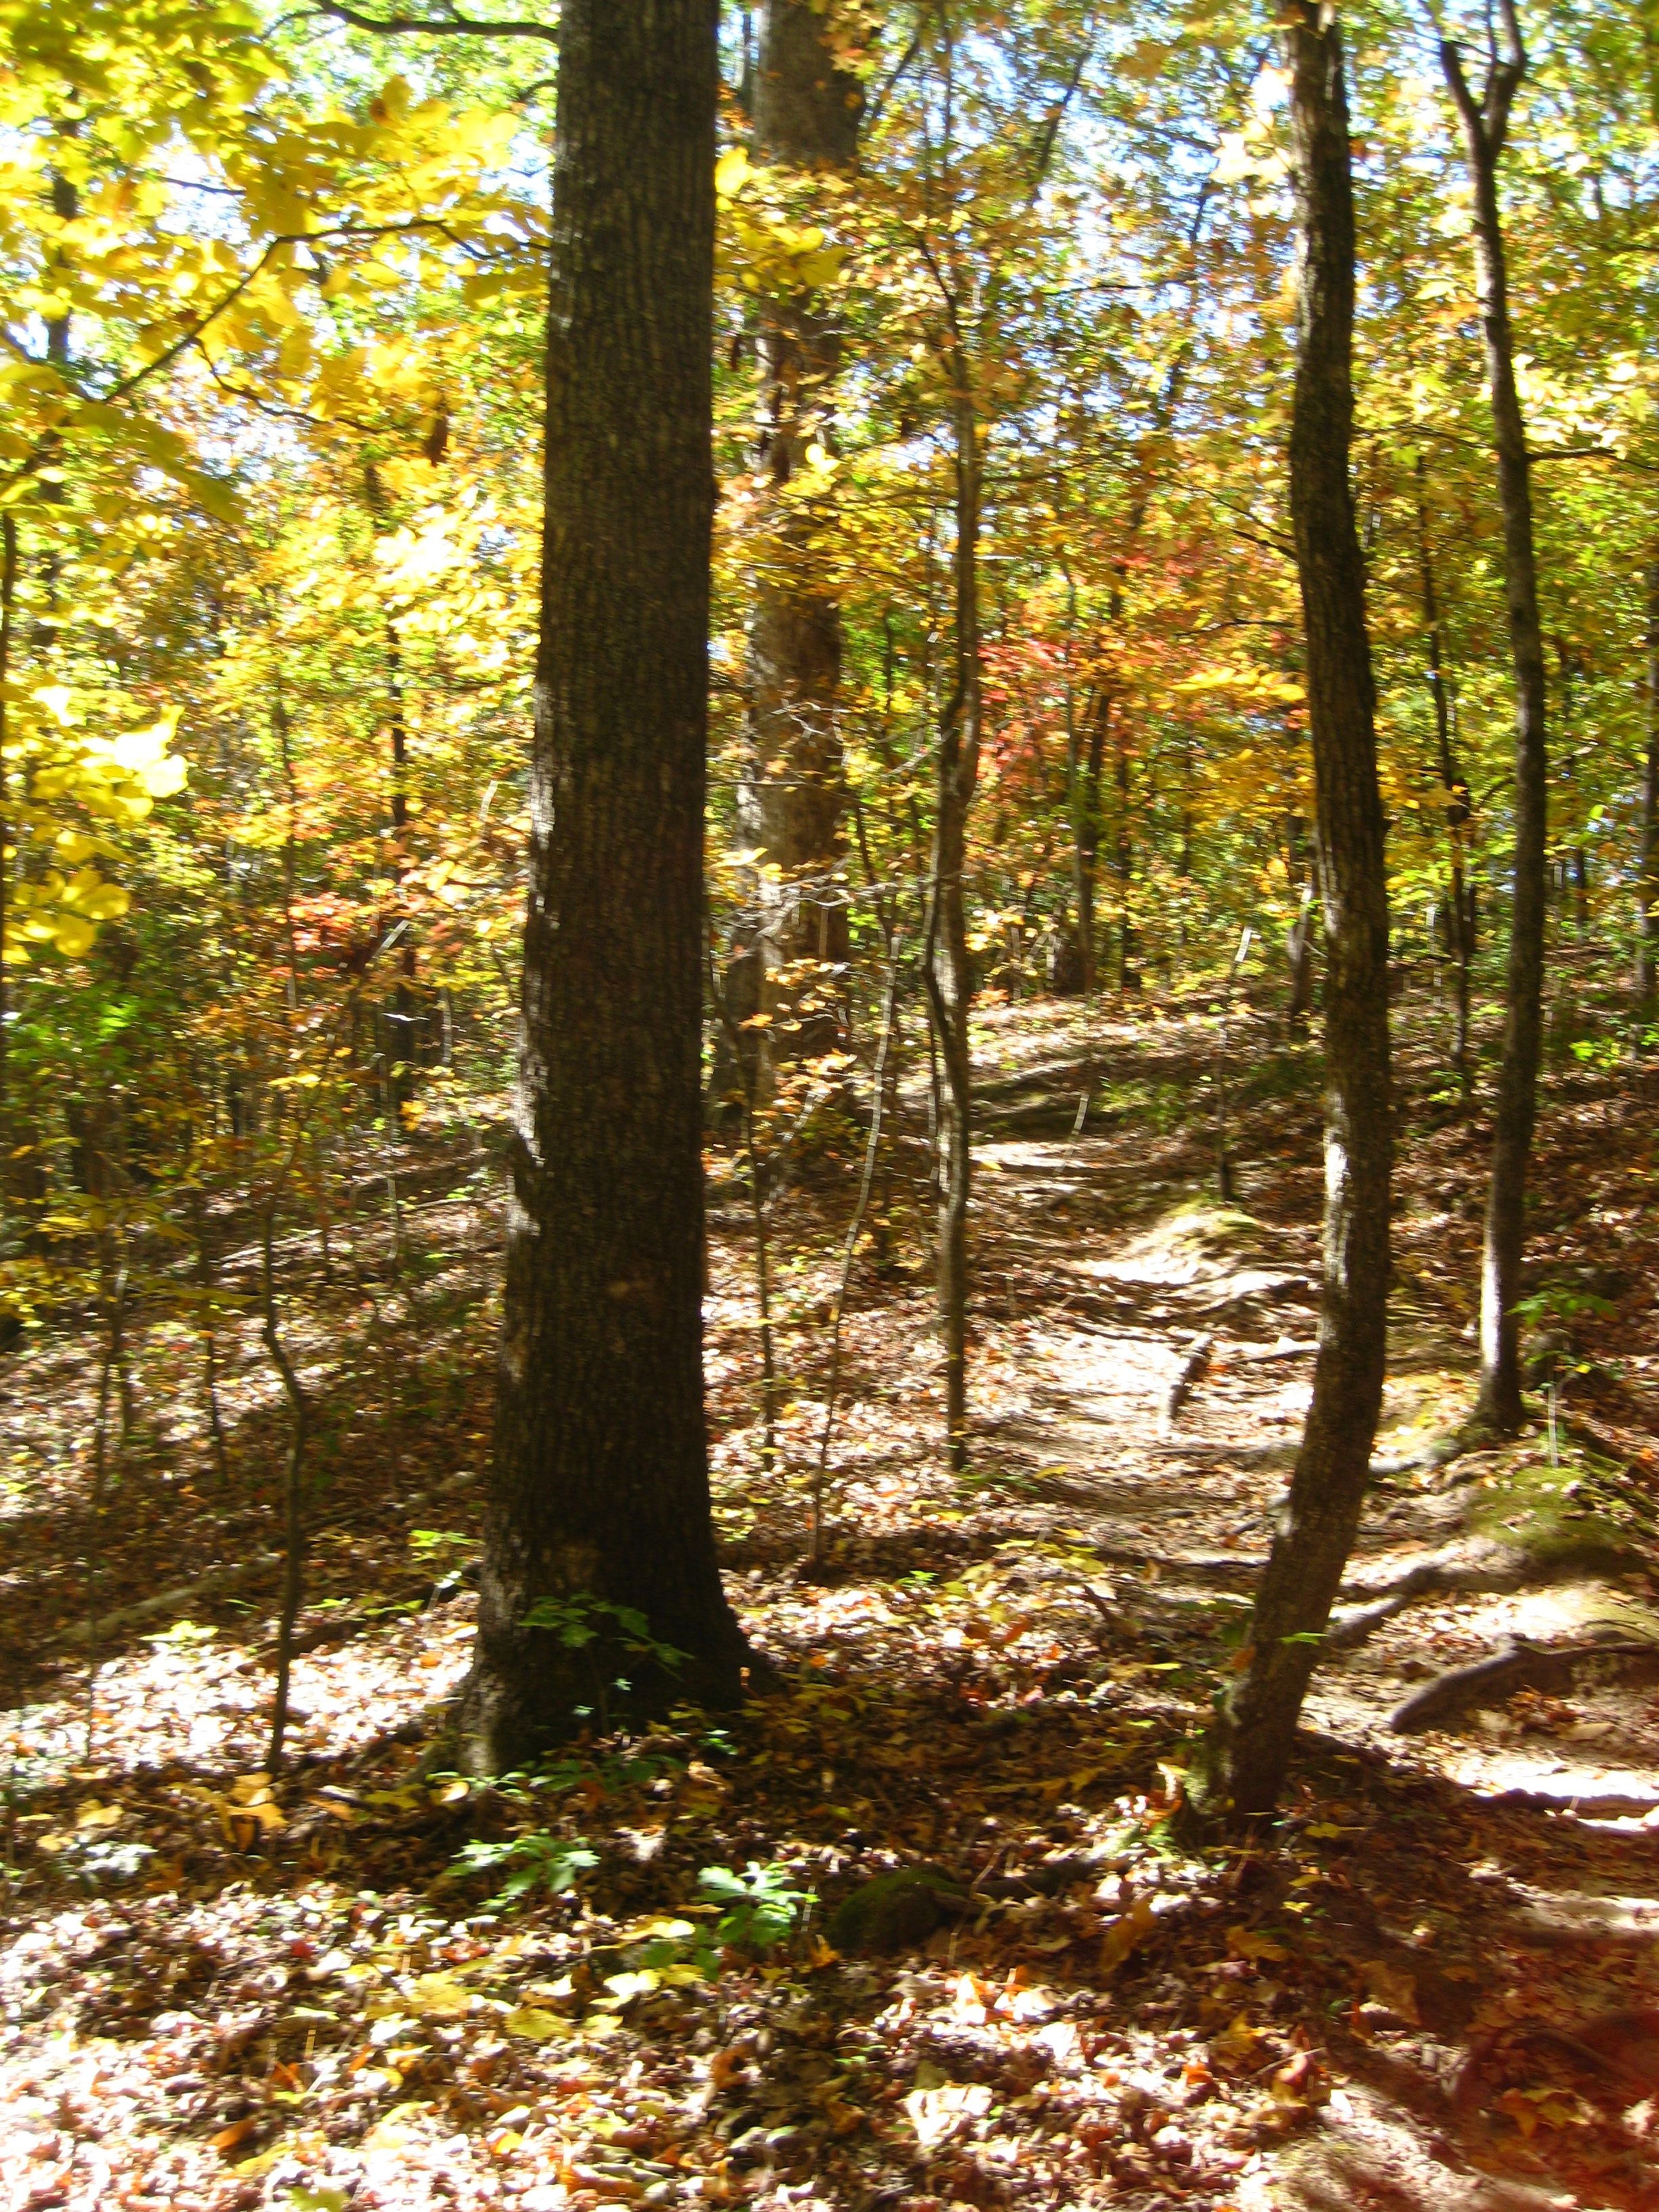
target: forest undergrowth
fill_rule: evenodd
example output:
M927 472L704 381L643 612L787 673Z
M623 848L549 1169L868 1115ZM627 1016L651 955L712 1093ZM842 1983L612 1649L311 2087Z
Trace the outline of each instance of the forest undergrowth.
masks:
M853 1279L829 1473L829 1564L801 1574L854 1147L829 1141L775 1200L781 1463L763 1465L749 1214L734 1155L713 1148L707 1358L721 1560L732 1601L778 1680L736 1716L684 1711L645 1737L609 1735L601 1682L586 1741L544 1768L482 1784L456 1772L447 1705L467 1664L489 1423L501 1218L495 1168L459 1131L410 1147L398 1228L360 1223L345 1258L298 1240L278 1253L286 1336L313 1409L307 1575L286 1767L266 1776L286 1412L252 1310L256 1249L223 1266L250 1305L221 1342L229 1486L217 1486L202 1413L197 1334L178 1315L141 1310L129 1328L134 1420L91 1542L95 1345L49 1325L8 1357L4 1393L5 1987L0 2087L9 2202L17 2208L684 2205L1273 2207L1653 2207L1659 2000L1659 1654L1653 1074L1614 1050L1561 1051L1545 1086L1528 1313L1537 1419L1502 1448L1459 1431L1472 1397L1485 1112L1449 1083L1440 1011L1402 1001L1390 1376L1367 1517L1311 1698L1284 1815L1253 1841L1194 1853L1177 1839L1183 1760L1231 1662L1305 1410L1316 1321L1322 1169L1318 1055L1237 1014L1230 1204L1216 1197L1212 1025L1156 994L1089 1020L1062 1001L995 1008L975 1022L980 1107L968 1473L947 1473L924 1217L899 1164Z

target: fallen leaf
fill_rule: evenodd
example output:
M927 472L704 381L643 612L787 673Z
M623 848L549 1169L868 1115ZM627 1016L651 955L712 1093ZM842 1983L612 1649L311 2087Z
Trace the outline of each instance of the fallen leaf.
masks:
M1264 1962L1283 1961L1291 1955L1286 1947L1271 1937L1252 1930L1241 1924L1236 1924L1226 1930L1229 1949L1237 1957Z
M1361 1980L1369 1995L1413 2027L1420 2024L1413 1975L1383 1960L1367 1961L1361 1968Z
M1104 1976L1115 1972L1156 1928L1156 1917L1150 1896L1143 1894L1136 1899L1129 1910L1109 1923L1102 1937L1099 1955L1099 1970Z
M570 2036L574 2033L574 2024L563 2016L546 2008L526 2006L517 2008L507 2015L501 2025L507 2033L535 2042L547 2042Z
M439 1972L417 1976L404 2001L406 2008L422 2018L447 2021L462 2018L471 2009L472 1994L464 1988L453 1974Z
M364 2153L397 2151L405 2148L415 2133L413 2124L432 2108L428 2101L410 2101L394 2106L364 2136L358 2148Z
M903 2103L923 2153L927 2154L975 2118L982 2118L990 2109L994 2094L988 2084L961 2085L946 2083L939 2087L915 2090L906 2097Z

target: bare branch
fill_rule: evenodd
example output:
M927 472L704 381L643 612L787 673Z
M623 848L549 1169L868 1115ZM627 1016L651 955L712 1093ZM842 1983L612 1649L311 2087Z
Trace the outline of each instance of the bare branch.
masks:
M456 15L437 18L398 15L382 19L368 15L338 0L317 0L318 12L359 29L387 36L408 34L531 38L557 46L560 35L557 27L526 21L477 20Z

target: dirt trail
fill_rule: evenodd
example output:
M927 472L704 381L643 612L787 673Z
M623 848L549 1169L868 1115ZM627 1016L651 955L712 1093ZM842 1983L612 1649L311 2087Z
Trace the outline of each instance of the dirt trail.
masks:
M1304 1717L1324 1765L1383 1770L1383 1789L1425 1794L1467 1839L1496 1818L1504 1846L1477 1858L1455 1904L1425 1898L1424 1917L1389 1927L1403 1900L1365 1915L1364 1942L1410 1952L1407 2002L1361 2007L1365 2057L1314 2130L1277 2160L1256 2200L1324 2212L1359 2205L1510 2207L1659 2203L1659 2179L1634 2179L1620 2148L1589 2155L1589 2194L1553 2185L1582 2172L1565 2145L1553 2159L1500 2141L1483 2175L1445 2157L1443 2038L1465 2042L1481 2008L1498 2020L1595 2018L1609 2005L1659 2000L1659 1636L1652 1548L1607 1509L1620 1495L1588 1478L1563 1416L1505 1449L1459 1452L1452 1434L1474 1395L1473 1343L1403 1270L1391 1310L1389 1372L1369 1507L1334 1620L1341 1644L1317 1672ZM1024 1310L1023 1356L984 1434L1036 1522L1050 1508L1093 1542L1124 1626L1176 1662L1238 1634L1298 1439L1316 1352L1318 1255L1305 1176L1294 1189L1276 1166L1244 1167L1226 1206L1189 1176L1194 1147L1086 1134L999 1135L982 1147L981 1168L1003 1202L988 1212L979 1266L1000 1311ZM1530 2136L1549 2092L1512 2086L1549 2071L1523 2039L1515 2045L1509 2095ZM1436 1992L1421 1954L1479 1929L1480 1946ZM1046 1065L1040 1088L1062 1100L1099 1081L1098 1061ZM1390 1721L1427 1684L1439 1685L1423 1727ZM1476 1681L1454 1674L1522 1647L1536 1653ZM1011 1084L989 1110L1018 1123L1021 1088Z

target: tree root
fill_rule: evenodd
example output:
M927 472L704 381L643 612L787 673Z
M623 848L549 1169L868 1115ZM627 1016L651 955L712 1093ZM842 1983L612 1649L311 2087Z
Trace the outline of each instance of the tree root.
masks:
M1214 1349L1214 1337L1202 1333L1194 1339L1180 1370L1167 1392L1160 1416L1159 1436L1166 1441L1171 1435L1176 1418L1197 1381L1207 1367Z
M1501 1704L1518 1688L1554 1692L1570 1686L1580 1663L1607 1659L1645 1660L1659 1679L1659 1645L1650 1642L1608 1642L1543 1650L1516 1642L1484 1659L1444 1673L1404 1700L1389 1717L1389 1729L1401 1734L1438 1726L1469 1710Z

